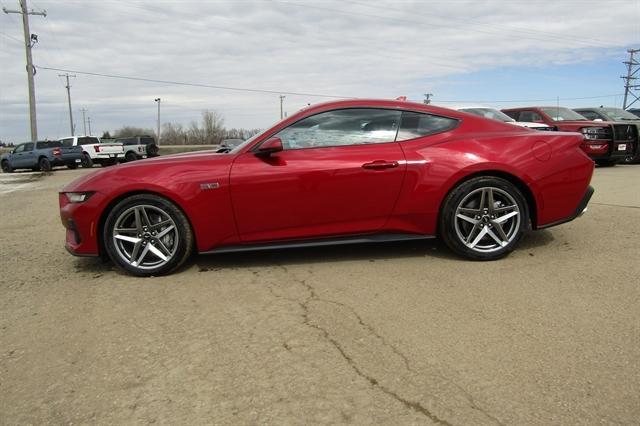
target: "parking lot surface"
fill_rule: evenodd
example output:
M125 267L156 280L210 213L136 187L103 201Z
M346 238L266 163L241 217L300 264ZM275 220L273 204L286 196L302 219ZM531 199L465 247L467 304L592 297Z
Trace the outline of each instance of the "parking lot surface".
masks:
M195 257L182 271L170 276L141 279L125 275L98 259L73 258L63 249L64 233L58 216L57 189L88 170L67 170L0 183L0 424L143 423L194 424L439 424L443 425L524 424L638 424L640 407L640 165L597 169L592 183L596 190L587 214L571 223L526 235L518 249L506 259L485 263L460 260L436 241L319 248Z

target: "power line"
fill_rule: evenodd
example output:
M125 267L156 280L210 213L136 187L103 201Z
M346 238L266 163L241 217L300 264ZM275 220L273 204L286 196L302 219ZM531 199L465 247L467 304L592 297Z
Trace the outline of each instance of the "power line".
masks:
M343 96L313 93L293 92L262 89L245 88L184 82L168 80L163 80L139 77L126 76L66 69L48 67L36 66L38 69L55 71L102 77L167 84L173 84L183 86L202 87L223 90L227 90L262 93L270 94L319 97L325 98L344 99L357 99L357 97L349 96ZM471 101L459 100L437 100L437 102L444 103L507 103L555 101L559 98L549 98L545 99L523 99ZM607 95L601 95L582 97L560 98L560 100L582 100L604 98L620 96L624 94L609 94ZM424 102L422 100L413 102Z
M282 91L262 89L245 88L228 86L214 85L167 80L163 80L139 77L90 72L84 71L64 69L50 67L36 66L37 69L65 72L86 75L110 78L149 82L156 83L207 88L223 90L275 94L279 95L283 94L295 96L320 97L325 98L344 99L353 98L355 97L342 96L323 94L298 92Z

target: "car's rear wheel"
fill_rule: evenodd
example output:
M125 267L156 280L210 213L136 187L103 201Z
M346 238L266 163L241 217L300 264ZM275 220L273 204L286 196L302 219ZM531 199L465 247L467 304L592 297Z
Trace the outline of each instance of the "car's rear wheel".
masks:
M103 239L107 254L116 265L128 272L138 276L164 275L171 272L181 266L192 253L194 240L190 225L185 215L177 206L167 199L149 194L140 194L128 197L117 204L108 215L103 232Z
M517 187L508 181L500 178L485 176L470 179L457 186L445 199L440 217L440 234L448 247L461 256L475 260L493 260L501 258L512 252L529 225L529 218L527 202Z
M125 161L128 162L134 161L137 160L138 157L137 156L134 152L130 151L125 155Z
M84 168L89 168L93 167L93 162L91 158L88 153L83 153L81 162L81 166Z
M146 149L148 157L154 157L159 155L159 148L155 143L151 143L146 146Z
M78 166L77 163L73 162L75 163L67 163L67 168L72 170L77 169Z
M39 169L44 172L48 172L52 170L51 162L48 159L44 157L39 160L38 165Z
M6 173L12 173L13 171L13 169L10 164L9 161L6 160L1 162L1 167L3 172Z

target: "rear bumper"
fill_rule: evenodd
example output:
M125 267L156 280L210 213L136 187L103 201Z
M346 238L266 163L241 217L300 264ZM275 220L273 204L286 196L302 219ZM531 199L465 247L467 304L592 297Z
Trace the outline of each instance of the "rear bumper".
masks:
M566 218L557 221L542 225L538 225L537 229L544 229L555 226L565 223L569 222L579 217L587 211L587 206L594 192L594 188L592 186L588 186L588 187L580 202L573 213L573 214Z

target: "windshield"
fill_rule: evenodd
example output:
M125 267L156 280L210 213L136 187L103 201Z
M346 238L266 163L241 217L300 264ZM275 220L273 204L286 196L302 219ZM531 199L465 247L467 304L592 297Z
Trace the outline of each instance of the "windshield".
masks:
M497 120L505 122L514 122L515 120L498 110L491 108L463 108L459 110L465 112L466 112L486 118Z
M639 120L639 118L633 114L629 112L619 108L601 108L602 112L608 116L610 120L617 121L634 120Z
M553 121L565 121L569 120L574 121L587 121L587 119L581 115L567 108L561 107L545 107L541 108L543 112L549 116Z

